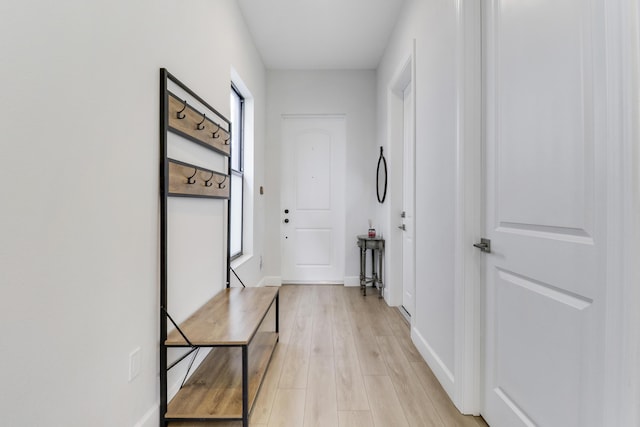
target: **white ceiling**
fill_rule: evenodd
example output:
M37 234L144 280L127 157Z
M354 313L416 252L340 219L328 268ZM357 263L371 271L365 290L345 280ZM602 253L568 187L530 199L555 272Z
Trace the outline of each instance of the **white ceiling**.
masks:
M405 0L237 0L253 38L267 68L273 69L375 69L383 53L399 12Z

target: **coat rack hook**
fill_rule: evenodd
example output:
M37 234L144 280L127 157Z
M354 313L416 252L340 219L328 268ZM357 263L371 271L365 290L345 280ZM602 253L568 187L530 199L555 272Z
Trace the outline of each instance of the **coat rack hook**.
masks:
M214 176L214 172L211 172L211 176L205 181L204 185L207 187L211 187L212 185L212 183L210 182Z
M175 113L178 119L184 119L186 116L187 115L183 113L187 107L187 102L185 99L183 102L183 108Z
M224 141L224 145L229 145L230 135L228 135L226 139Z
M206 127L202 126L206 119L206 113L203 113L202 120L202 121L196 124L196 129L198 130L202 130Z
M212 133L212 138L218 138L219 135L218 135L220 128L220 124L219 126L216 122L217 129Z
M195 179L193 179L197 173L198 169L196 168L194 168L194 174L187 178L187 184L195 184Z
M216 181L216 185L217 184L219 189L223 189L226 188L226 185L224 185L225 180L226 182L227 176L224 176L222 181L220 182Z

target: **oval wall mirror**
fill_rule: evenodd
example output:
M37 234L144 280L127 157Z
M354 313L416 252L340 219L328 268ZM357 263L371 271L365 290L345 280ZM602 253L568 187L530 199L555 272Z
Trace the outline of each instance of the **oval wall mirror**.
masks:
M377 198L379 203L383 203L385 201L387 190L387 165L386 160L383 154L383 148L381 145L380 150L380 156L378 160L377 167L376 184L377 194Z

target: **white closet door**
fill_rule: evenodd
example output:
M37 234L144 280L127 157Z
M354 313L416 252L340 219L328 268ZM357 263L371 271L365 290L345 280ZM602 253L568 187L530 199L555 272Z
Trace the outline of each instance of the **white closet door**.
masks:
M546 427L601 426L602 370L604 307L602 299L606 265L606 195L604 191L606 156L606 143L602 131L605 110L603 65L605 59L602 47L604 27L603 0L490 0L485 2L484 18L486 215L486 235L491 241L492 253L486 255L485 418L492 427L542 426Z

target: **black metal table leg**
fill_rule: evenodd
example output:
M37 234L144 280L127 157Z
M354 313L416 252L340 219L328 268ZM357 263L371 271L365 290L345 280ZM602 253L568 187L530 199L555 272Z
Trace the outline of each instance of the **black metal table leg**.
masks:
M278 333L279 333L279 291L276 295L276 299L275 303L276 303L275 307L276 311L275 316L275 332ZM278 342L279 340L279 334L278 336Z
M248 392L249 394L248 385L248 346L243 344L242 349L242 409L243 427L249 427L249 413Z

